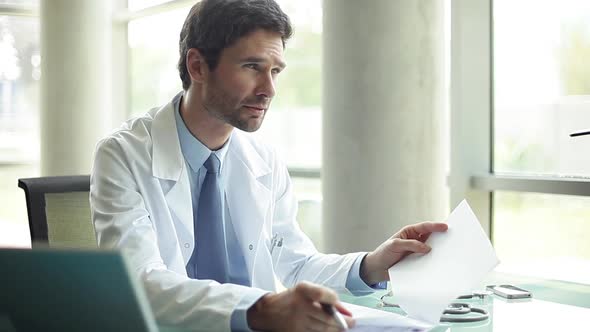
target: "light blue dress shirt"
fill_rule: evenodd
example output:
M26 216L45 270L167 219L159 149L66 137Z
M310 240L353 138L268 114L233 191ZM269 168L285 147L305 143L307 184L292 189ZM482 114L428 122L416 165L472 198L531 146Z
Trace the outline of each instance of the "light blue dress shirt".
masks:
M209 149L191 134L180 115L180 103L183 94L179 93L173 100L175 112L176 125L182 152L185 160L189 167L189 177L193 202L198 202L201 188L207 171L203 165L211 153ZM231 283L252 286L243 254L238 245L237 237L229 219L227 206L223 200L224 207L223 211L225 242L227 253L229 279ZM268 292L264 291L247 293L231 314L231 331L250 331L247 322L247 310L261 297ZM360 278L360 266L364 256L358 256L347 276L346 287L352 294L361 295L372 293L377 289L386 289L386 282L375 285L369 286ZM224 161L231 140L231 136L221 149L214 151L221 163L221 182L224 183ZM193 214L197 215L197 204L193 204Z

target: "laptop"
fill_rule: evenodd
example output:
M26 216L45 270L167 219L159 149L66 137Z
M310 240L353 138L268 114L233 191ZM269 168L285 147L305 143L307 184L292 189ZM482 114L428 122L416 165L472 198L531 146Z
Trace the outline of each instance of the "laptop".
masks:
M60 249L46 248L42 249L0 249L0 332L13 331L159 331L143 290L130 275L124 257L118 252L110 251Z

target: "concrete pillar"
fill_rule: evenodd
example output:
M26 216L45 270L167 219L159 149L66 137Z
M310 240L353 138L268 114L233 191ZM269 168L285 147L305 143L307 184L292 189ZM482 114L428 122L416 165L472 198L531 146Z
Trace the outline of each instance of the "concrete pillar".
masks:
M81 0L41 0L41 45L42 67L41 90L41 175L89 174L92 156L96 142L112 127L111 114L111 51L112 19L111 1Z
M323 17L324 70L323 103L323 197L324 211L323 232L326 252L340 253L361 250L371 250L406 224L427 220L443 220L448 212L445 176L447 165L445 134L447 120L445 115L444 60L444 0L324 0Z

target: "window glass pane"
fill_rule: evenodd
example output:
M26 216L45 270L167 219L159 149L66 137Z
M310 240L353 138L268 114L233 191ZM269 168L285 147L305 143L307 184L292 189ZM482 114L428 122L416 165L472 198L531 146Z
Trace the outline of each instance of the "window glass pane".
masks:
M178 46L180 30L190 8L184 8L140 19L134 20L129 23L128 35L130 56L131 78L131 114L135 116L143 114L152 108L166 103L183 88L178 74L177 63L179 56Z
M498 270L504 272L590 284L590 224L588 217L590 213L590 197L507 192L496 192L494 196L493 225L492 237L496 251L501 261Z
M5 16L0 16L0 205L0 246L25 246L29 244L26 203L24 195L21 189L17 187L17 178L39 176L39 84L40 74L39 24L38 19L21 17Z
M290 17L294 30L294 35L286 45L285 56L287 67L279 76L276 91L276 96L261 128L257 133L266 141L273 145L286 163L292 167L310 167L319 168L321 164L321 99L322 93L321 89L322 23L322 2L315 0L278 0L281 7Z
M590 176L590 158L586 157L590 144L590 137L569 138L569 133L590 127L590 60L590 8L590 1L582 0L546 1L524 0L495 0L494 5L494 150L494 171L499 172L540 173Z

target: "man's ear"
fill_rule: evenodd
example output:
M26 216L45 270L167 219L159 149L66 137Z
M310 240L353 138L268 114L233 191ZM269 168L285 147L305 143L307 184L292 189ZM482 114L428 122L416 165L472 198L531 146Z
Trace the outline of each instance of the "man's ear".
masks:
M205 60L197 48L192 48L188 50L186 57L186 62L187 70L190 76L192 82L200 83L204 82L208 74L209 70L208 66Z

